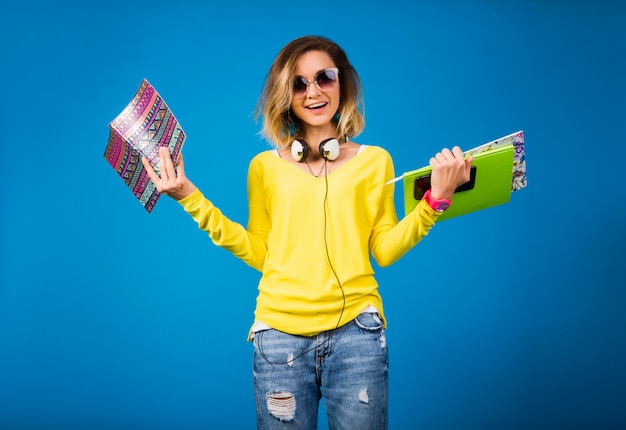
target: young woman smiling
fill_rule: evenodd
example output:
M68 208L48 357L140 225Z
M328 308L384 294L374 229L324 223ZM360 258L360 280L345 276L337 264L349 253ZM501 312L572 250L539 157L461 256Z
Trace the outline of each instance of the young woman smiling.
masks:
M159 192L175 198L217 245L227 249L261 273L255 315L248 337L254 344L253 373L258 425L261 429L316 429L320 399L323 395L330 429L387 429L388 359L383 305L371 263L372 256L380 266L389 266L417 244L430 231L441 212L450 205L455 188L469 180L471 158L466 160L460 148L444 149L430 159L432 187L414 211L399 221L394 207L393 164L390 155L379 146L357 144L353 140L364 128L363 104L360 78L343 51L335 42L323 37L305 36L286 44L271 66L257 109L264 135L276 148L261 152L251 160L248 171L249 219L246 227L225 217L186 177L182 155L174 167L166 148L160 151L161 174L160 178L145 159L144 164Z

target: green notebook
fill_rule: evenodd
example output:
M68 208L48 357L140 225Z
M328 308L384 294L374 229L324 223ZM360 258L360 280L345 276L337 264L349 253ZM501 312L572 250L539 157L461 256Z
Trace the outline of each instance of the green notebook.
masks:
M438 220L444 220L469 213L509 202L512 190L512 167L514 163L514 147L511 143L476 154L472 164L471 181L458 188L453 197L452 204L449 209L439 216ZM419 169L404 173L403 178L405 215L414 210L426 189L430 188L430 180L431 166L426 166Z

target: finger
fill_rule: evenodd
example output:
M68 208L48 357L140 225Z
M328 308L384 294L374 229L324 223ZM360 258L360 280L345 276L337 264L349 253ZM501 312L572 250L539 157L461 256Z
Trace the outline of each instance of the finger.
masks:
M184 177L184 168L183 155L181 151L179 154L179 156L176 164L177 176L180 177Z
M173 168L171 157L169 150L169 148L165 147L160 147L159 150L161 177L163 180L167 181L171 178L175 178L175 172Z
M142 161L143 166L152 182L156 184L160 179L160 178L154 170L147 157L142 157L141 161Z
M170 179L175 179L177 175L176 174L176 169L175 169L173 160L169 148L166 147L164 153L165 151L166 156L165 157L166 168Z
M452 153L455 158L462 159L464 158L464 156L463 152L459 146L455 146L452 150Z
M464 164L465 170L465 177L469 180L471 177L471 171L472 165L474 158L475 157L471 156L466 159L465 162L465 166Z
M446 158L444 159L450 159L454 158L454 154L447 148L445 148L441 150L442 155Z

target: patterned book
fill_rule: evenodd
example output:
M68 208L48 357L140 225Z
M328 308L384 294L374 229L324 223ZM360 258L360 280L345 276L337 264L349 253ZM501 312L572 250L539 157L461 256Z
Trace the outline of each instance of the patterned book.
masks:
M155 186L148 176L141 161L141 157L147 157L156 172L160 175L158 152L158 147L165 146L169 148L174 164L177 161L186 137L185 133L170 109L160 95L148 81L144 79L133 99L126 107L109 125L110 134L104 157L126 184L148 213L152 211L160 196Z

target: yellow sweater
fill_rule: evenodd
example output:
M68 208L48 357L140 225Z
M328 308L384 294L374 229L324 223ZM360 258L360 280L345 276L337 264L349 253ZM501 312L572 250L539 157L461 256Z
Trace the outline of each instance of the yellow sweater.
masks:
M249 216L247 229L226 217L198 190L179 202L217 246L227 249L250 266L262 272L255 314L255 323L260 321L275 329L292 334L310 336L342 325L354 318L370 305L376 307L384 321L383 307L370 258L370 253L380 266L388 266L397 260L423 238L434 224L438 214L422 201L413 212L398 222L394 201L394 185L385 183L394 177L393 163L389 154L381 147L367 146L356 156L325 177L314 177L268 151L259 154L251 160L248 173Z

